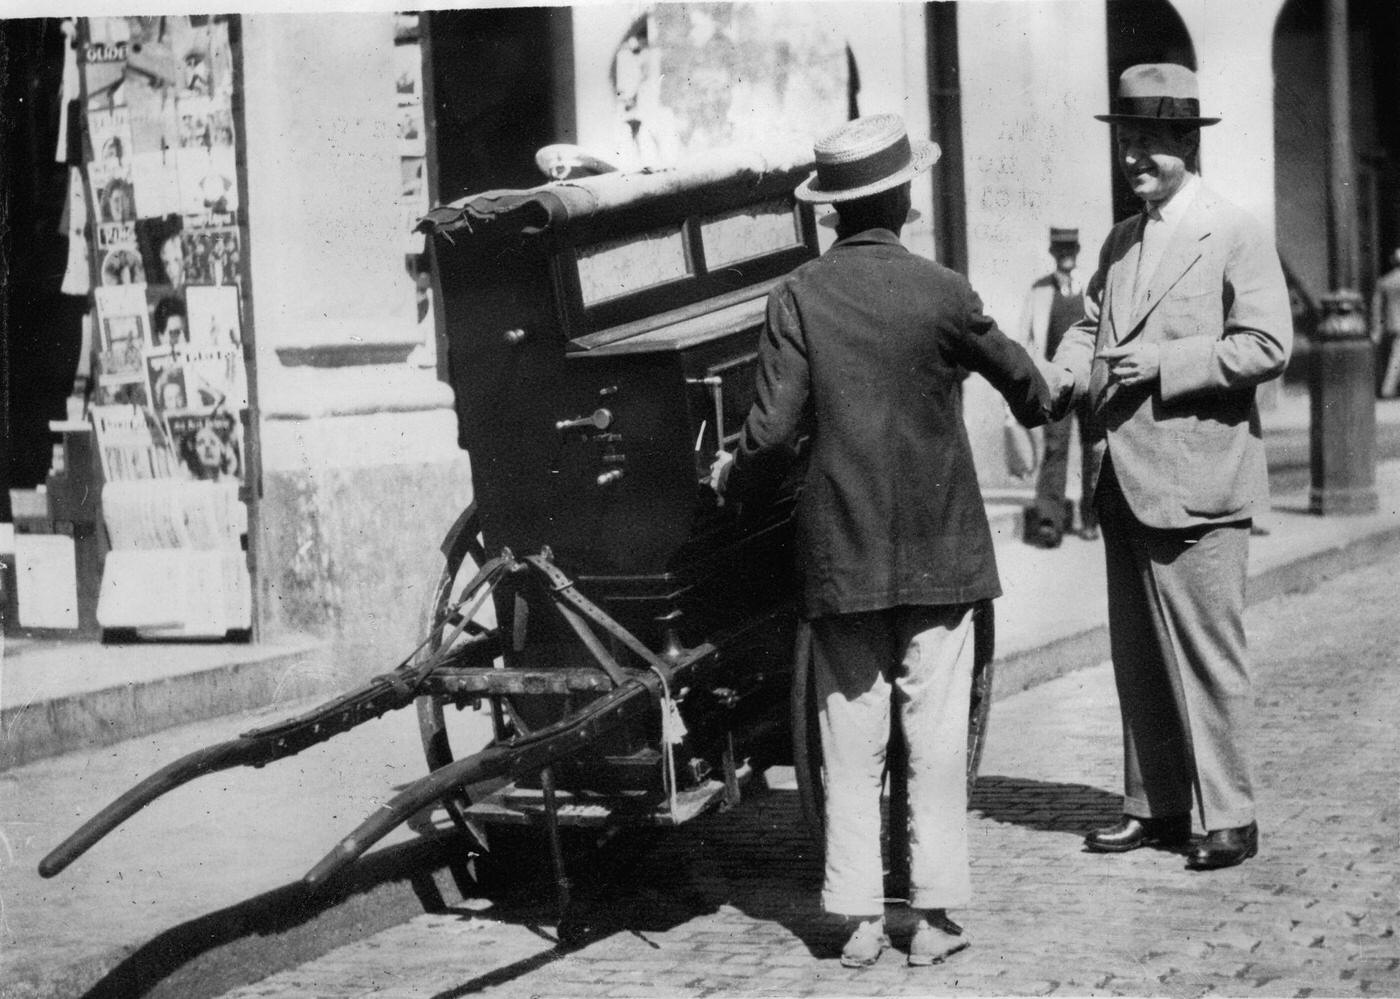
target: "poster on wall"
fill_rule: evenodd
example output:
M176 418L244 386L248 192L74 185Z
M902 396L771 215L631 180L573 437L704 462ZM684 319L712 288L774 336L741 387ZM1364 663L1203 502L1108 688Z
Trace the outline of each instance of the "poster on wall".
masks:
M849 68L844 39L820 4L725 4L657 3L634 21L615 49L610 74L614 83L615 105L624 138L624 158L650 165L675 163L688 153L727 145L764 145L789 139L804 144L848 117Z

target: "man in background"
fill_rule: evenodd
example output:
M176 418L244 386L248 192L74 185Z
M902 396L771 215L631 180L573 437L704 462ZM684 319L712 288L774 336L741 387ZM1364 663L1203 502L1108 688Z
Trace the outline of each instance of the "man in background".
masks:
M1084 317L1082 290L1074 276L1080 247L1077 228L1051 227L1049 252L1055 262L1055 270L1033 282L1022 311L1020 330L1023 343L1034 358L1052 358L1066 330ZM1066 502L1066 486L1072 430L1077 426L1081 452L1081 488L1088 483L1092 450L1088 435L1089 406L1082 402L1070 414L1045 426L1043 433L1043 455L1037 479L1035 501L1028 514L1025 536L1029 543L1046 548L1055 548L1073 527L1070 507ZM1079 505L1079 535L1086 540L1098 539L1097 517L1087 491L1082 493Z
M1372 323L1372 336L1377 348L1376 375L1378 398L1392 398L1400 393L1400 247L1391 254L1392 268L1378 279L1373 294Z

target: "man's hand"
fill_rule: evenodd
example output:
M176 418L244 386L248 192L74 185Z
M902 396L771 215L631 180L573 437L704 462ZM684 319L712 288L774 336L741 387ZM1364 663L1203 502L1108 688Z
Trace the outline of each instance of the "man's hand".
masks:
M734 455L728 451L722 449L717 452L709 473L709 485L719 498L722 505L727 482L734 460Z
M1107 363L1110 379L1126 387L1148 384L1158 379L1160 372L1160 360L1159 347L1155 344L1135 344L1113 347L1099 351L1097 358Z
M1050 407L1047 415L1051 422L1060 419L1069 412L1074 385L1074 378L1068 369L1056 365L1051 361L1032 355L1032 360L1046 382L1050 392Z

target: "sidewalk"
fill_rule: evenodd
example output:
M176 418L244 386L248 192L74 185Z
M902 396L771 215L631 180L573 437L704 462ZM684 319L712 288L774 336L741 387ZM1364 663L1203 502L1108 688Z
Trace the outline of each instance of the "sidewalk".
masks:
M434 899L460 897L437 839L402 828L358 867L354 878L330 904L309 905L295 883L395 787L421 775L424 767L413 712L399 711L262 771L232 770L179 789L140 812L59 876L46 882L35 873L39 858L129 786L185 753L308 707L286 685L291 664L316 662L315 648L199 647L206 669L193 681L180 671L190 646L93 647L89 659L57 669L71 650L25 650L5 661L5 707L28 705L23 716L5 715L6 739L55 701L71 716L101 718L93 693L126 686L139 662L152 671L132 687L191 686L216 713L208 720L98 748L87 748L0 771L0 997L78 996L100 981L107 995L159 994L177 996L211 995L225 973L223 992L237 984L238 966L287 967L324 950L326 940L353 939L431 908ZM1005 594L997 603L998 650L996 692L998 701L1065 673L1099 665L1107 656L1102 545L1071 538L1050 552L1022 545L1014 518L997 517L998 555ZM1268 536L1252 539L1250 601L1307 589L1328 578L1400 551L1400 461L1386 461L1378 468L1379 511L1348 519L1309 516L1306 491L1275 495ZM257 651L279 703L254 715L228 713L249 653ZM1268 424L1271 455L1306 442L1306 396L1285 404ZM1400 404L1377 407L1387 427L1400 426ZM105 737L120 738L121 730L107 720L92 727ZM467 712L468 727L482 719Z

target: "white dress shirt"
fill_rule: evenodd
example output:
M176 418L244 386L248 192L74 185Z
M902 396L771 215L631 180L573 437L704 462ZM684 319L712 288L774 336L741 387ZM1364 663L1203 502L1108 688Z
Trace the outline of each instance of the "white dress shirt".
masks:
M1147 203L1139 258L1134 287L1134 307L1150 304L1151 279L1175 231L1195 198L1201 182L1197 175L1189 173L1181 186L1169 199L1156 203Z

